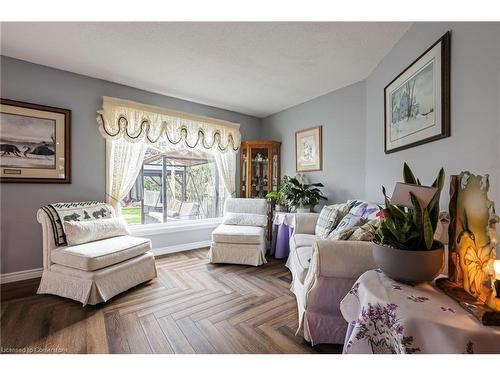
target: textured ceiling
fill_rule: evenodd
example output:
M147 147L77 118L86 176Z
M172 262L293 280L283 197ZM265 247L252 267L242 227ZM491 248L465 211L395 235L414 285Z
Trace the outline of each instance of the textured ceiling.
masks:
M103 23L7 23L1 24L1 54L158 93L261 117L266 116L356 82L365 79L407 30L411 23L339 23L257 23L174 23L170 22L144 23L107 22Z

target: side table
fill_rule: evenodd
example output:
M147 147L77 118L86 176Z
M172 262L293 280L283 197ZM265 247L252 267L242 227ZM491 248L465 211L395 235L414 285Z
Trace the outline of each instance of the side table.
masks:
M275 257L276 259L280 259L287 258L289 254L289 238L293 234L294 226L294 213L279 212L275 211L273 214L272 231L272 238L270 251L270 255Z
M454 354L493 353L500 353L500 327L484 326L456 302L430 283L424 283L412 286L397 282L389 278L381 270L370 270L361 275L350 291L341 302L340 309L344 318L349 324L344 347L344 353L398 353L402 354L419 353L439 354L444 353Z

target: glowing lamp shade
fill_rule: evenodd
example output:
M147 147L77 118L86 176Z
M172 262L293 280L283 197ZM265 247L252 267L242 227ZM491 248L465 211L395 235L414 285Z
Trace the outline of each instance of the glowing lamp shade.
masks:
M494 265L495 275L496 273L496 279L499 280L500 280L500 260L495 260Z

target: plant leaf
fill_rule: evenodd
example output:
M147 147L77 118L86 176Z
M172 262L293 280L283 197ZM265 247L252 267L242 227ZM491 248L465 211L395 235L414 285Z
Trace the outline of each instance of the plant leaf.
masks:
M419 234L420 240L422 240L424 235L423 220L423 216L422 209L418 200L414 194L410 192L410 195L412 203L412 208L413 220L415 224L416 228L416 230ZM419 241L422 242L424 241Z
M431 249L434 241L433 238L434 237L434 233L427 208L426 207L423 211L423 224L424 236L426 247L427 249Z
M435 231L437 226L439 215L439 205L441 193L444 186L445 175L443 167L441 168L436 179L431 186L438 188L435 194L429 203L427 207L429 211L429 215L433 230Z
M403 179L405 183L413 184L417 184L417 180L414 175L407 163L405 161L403 169Z

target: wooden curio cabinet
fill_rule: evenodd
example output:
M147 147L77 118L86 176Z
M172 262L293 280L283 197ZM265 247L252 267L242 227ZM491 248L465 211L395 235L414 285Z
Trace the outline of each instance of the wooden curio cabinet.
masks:
M240 197L247 198L265 198L267 193L271 191L277 191L280 181L280 151L281 143L276 141L256 140L258 141L245 141L241 143L240 158Z

